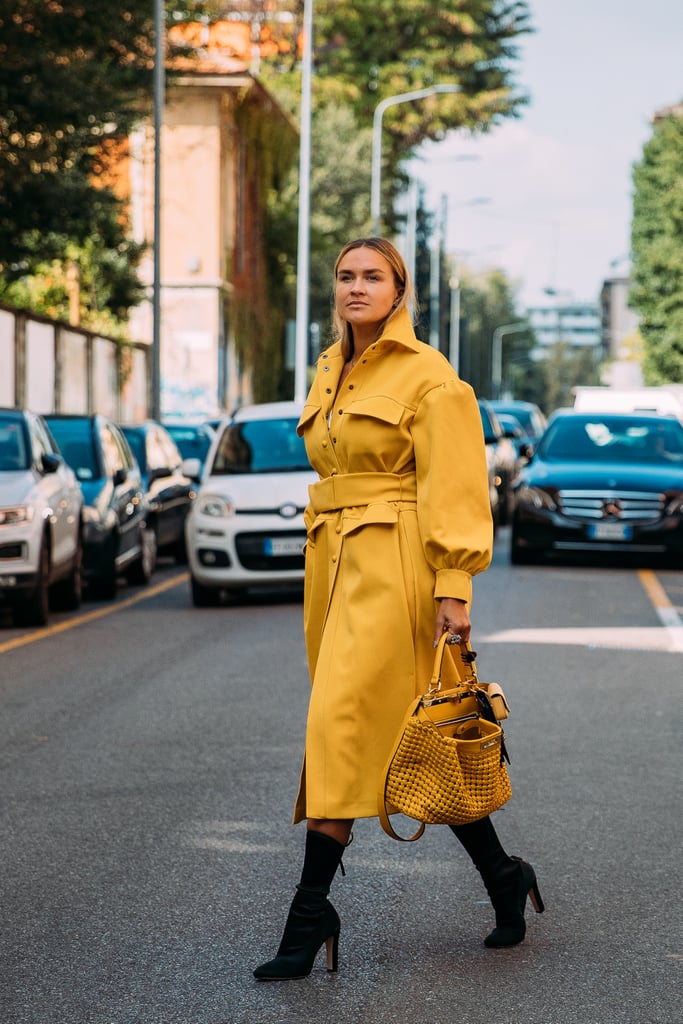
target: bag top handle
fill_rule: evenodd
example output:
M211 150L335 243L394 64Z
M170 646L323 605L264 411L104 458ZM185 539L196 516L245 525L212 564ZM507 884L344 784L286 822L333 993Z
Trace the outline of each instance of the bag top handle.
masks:
M444 652L447 645L452 648L453 662L460 682L474 684L478 682L475 663L476 653L471 647L468 641L455 642L449 639L452 635L448 631L444 631L438 641L435 652L434 663L429 692L441 690L441 677ZM458 647L457 653L453 648Z

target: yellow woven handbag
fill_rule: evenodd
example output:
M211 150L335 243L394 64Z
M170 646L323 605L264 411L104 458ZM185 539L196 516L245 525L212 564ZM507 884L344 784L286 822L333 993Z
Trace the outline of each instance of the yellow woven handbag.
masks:
M444 633L437 646L433 673L429 691L411 703L381 778L378 799L378 813L383 828L392 838L403 841L414 841L422 835L426 824L466 824L484 817L501 807L511 796L511 785L504 760L508 759L502 730L497 720L498 710L501 718L506 717L509 709L499 685L478 683L474 661L476 655L467 644L461 643L455 662L461 681L454 689L441 690L441 667L448 634ZM421 822L418 831L408 839L398 835L390 824L389 813L400 812Z

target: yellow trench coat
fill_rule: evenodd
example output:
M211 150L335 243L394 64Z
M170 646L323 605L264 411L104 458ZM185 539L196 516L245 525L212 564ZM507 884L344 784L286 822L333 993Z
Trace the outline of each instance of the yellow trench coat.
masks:
M376 816L378 780L409 702L427 688L433 664L433 633L439 597L455 597L471 602L471 577L488 568L493 537L482 423L474 394L439 352L416 339L407 310L397 314L339 387L343 359L339 342L322 354L298 427L320 481L310 487L310 502L305 514L307 529L304 617L306 648L312 684L303 769L293 819L347 819Z

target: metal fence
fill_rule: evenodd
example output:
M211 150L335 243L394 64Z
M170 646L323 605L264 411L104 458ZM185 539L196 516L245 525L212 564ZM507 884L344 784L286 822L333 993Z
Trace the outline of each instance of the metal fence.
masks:
M151 405L151 363L149 346L139 343L121 347L117 341L69 324L0 305L0 406L32 409L39 413L57 412L89 414L100 413L120 422L138 422L148 416Z

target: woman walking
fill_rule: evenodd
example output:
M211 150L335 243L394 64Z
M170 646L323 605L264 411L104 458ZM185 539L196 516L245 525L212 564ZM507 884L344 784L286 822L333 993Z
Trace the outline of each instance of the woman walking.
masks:
M356 818L377 816L377 784L409 702L421 693L431 673L434 643L445 630L469 640L472 577L488 568L493 536L482 425L476 399L439 352L416 339L411 320L414 296L405 262L392 244L382 238L350 241L340 252L334 270L336 342L322 355L298 428L320 481L311 487L307 523L304 629L312 685L303 766L293 821L308 820L303 868L276 957L253 971L258 980L298 979L310 973L317 952L326 944L329 970L337 970L340 920L327 897ZM526 862L506 854L488 817L472 824L450 827L480 872L496 913L496 926L484 941L489 947L519 943L525 936L524 909L529 892L542 910L533 870ZM456 678L444 664L444 687L455 685Z

